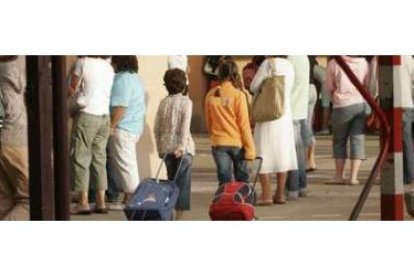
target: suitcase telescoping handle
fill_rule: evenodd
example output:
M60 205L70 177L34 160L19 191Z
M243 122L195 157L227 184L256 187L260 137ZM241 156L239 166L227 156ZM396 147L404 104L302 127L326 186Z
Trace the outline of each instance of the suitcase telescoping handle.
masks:
M156 176L156 183L159 183L159 178L163 163L167 163L165 161L168 154L164 154L161 159L161 160ZM174 177L173 181L176 182L177 179L183 162L185 155L182 155L181 158L177 171Z
M253 189L255 188L257 181L259 177L259 173L263 162L263 158L261 157L257 157L253 160L254 164L257 164L257 167L256 172L254 176Z

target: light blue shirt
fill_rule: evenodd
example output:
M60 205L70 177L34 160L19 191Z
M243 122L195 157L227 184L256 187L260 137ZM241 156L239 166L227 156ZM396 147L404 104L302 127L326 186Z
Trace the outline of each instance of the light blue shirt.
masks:
M126 111L123 118L119 123L117 127L130 132L136 135L141 135L143 132L145 120L145 114L146 110L145 101L145 95L143 86L137 74L128 72L122 72L117 74L116 74L112 88L110 105L111 109L118 106L127 107Z

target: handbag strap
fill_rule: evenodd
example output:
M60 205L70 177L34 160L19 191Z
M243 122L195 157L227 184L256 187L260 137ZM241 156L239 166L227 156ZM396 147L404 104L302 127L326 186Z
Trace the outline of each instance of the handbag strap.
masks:
M270 67L271 77L274 76L276 76L277 70L276 71L276 66L277 62L275 57L274 59L272 59L270 63Z

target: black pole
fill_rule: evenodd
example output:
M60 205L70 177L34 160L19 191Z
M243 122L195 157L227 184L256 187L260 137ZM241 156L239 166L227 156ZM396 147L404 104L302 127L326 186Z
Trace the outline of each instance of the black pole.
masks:
M29 169L30 175L29 179L30 191L30 220L54 220L54 184L52 162L53 141L52 124L52 97L50 63L50 56L26 56L27 68L27 75L28 103L27 101L28 117L29 145Z
M67 103L65 64L64 56L52 56L52 68L53 90L53 123L54 145L54 165L55 187L55 215L56 220L70 220L70 194L69 155L68 128L67 123L68 119L66 102Z

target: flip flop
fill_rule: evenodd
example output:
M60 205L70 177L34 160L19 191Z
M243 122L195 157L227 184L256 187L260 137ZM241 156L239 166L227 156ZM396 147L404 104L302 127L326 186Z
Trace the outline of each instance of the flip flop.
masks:
M76 206L71 210L71 214L74 215L89 215L91 214L91 210L89 209L83 209L78 205Z
M307 173L316 171L317 170L316 166L315 168L308 168L306 171Z
M261 199L257 200L257 201L255 205L258 206L269 206L273 205L273 200L269 199L271 200L264 200Z
M343 185L347 184L347 181L345 179L341 180L336 179L332 179L330 180L329 180L325 182L324 183L328 185Z
M347 184L351 186L355 186L360 185L360 183L357 179L357 181L353 181L349 180L348 179Z

